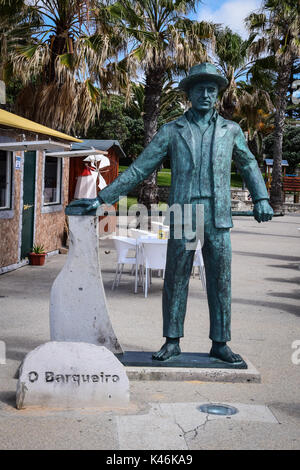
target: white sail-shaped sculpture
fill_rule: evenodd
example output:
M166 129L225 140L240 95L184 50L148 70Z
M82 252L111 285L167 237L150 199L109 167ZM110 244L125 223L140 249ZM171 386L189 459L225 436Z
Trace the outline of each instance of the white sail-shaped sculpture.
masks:
M98 231L98 216L69 216L70 237L68 258L62 270L53 283L50 296L50 332L52 341L66 341L85 342L103 346L115 353L123 353L122 349L114 331L109 316L102 279L100 265Z

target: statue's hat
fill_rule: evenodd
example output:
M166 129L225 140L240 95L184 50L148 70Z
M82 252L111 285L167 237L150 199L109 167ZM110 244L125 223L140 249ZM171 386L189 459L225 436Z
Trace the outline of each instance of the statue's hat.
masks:
M179 88L187 92L190 87L196 83L206 80L211 80L215 81L218 85L220 89L224 89L228 84L228 80L220 74L215 66L216 65L206 62L193 66L190 70L188 76L182 80L179 84Z

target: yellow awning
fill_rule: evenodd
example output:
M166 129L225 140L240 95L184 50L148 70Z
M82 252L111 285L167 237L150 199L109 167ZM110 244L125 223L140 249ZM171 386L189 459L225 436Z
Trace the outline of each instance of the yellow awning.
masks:
M20 129L36 133L43 134L74 142L82 142L82 140L76 138L63 133L52 129L40 124L4 110L0 109L0 125L3 125Z

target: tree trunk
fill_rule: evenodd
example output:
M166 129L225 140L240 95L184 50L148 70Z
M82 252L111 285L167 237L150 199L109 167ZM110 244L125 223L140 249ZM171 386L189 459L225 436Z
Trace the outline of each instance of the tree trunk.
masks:
M283 135L285 118L287 105L287 94L292 65L293 61L289 61L287 64L283 65L279 68L275 91L275 126L274 135L273 158L272 181L270 195L270 203L274 211L280 211L282 207L282 152Z
M67 52L67 40L65 34L58 34L52 36L50 42L50 61L48 66L45 70L45 82L48 83L55 81L56 73L56 61L58 56L62 54ZM67 36L69 40L69 35L67 32Z
M222 98L219 113L223 118L229 120L233 120L233 116L236 109L236 104L237 106L236 100L231 94L227 94Z
M156 66L152 67L149 67L146 73L145 98L144 105L144 146L146 147L150 142L154 136L157 130L157 125L160 108L160 101L163 87L164 69ZM154 171L143 183L138 198L138 202L145 205L149 209L151 208L151 204L158 204L159 200L158 196L157 179L157 171Z
M220 114L223 118L228 120L232 120L237 104L237 86L234 77L234 68L230 66L228 73L226 78L227 78L229 83L223 94L221 101Z

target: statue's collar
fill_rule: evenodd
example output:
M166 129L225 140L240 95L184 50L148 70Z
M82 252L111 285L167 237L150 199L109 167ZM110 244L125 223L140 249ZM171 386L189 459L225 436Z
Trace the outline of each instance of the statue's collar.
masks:
M192 108L190 108L187 113L187 119L191 122L193 122L198 125L198 121L199 119L198 114L196 110ZM215 108L212 113L212 114L210 118L207 122L206 124L210 125L211 123L215 123L218 115L218 114Z
M183 127L187 125L193 118L193 112L191 108L188 110L181 116L176 120L176 124L181 127ZM221 116L219 114L215 109L214 112L211 118L211 120L212 120L217 123L223 125L221 126L226 125L226 120Z

